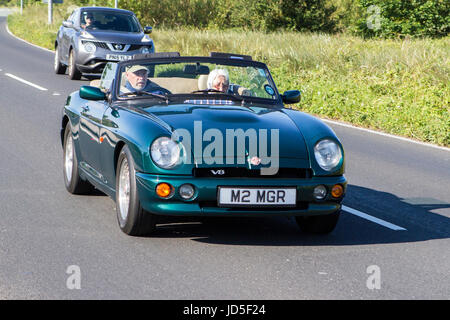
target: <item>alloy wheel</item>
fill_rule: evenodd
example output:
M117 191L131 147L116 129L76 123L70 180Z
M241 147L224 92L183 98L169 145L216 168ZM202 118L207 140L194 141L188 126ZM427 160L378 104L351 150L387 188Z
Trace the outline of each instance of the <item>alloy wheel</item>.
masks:
M118 188L119 196L119 206L121 218L126 221L128 214L129 207L130 201L130 172L128 163L127 159L124 159L121 164L119 176L119 184Z
M64 164L66 177L69 184L71 183L73 167L73 140L70 134L69 135L66 142L65 153L65 159Z

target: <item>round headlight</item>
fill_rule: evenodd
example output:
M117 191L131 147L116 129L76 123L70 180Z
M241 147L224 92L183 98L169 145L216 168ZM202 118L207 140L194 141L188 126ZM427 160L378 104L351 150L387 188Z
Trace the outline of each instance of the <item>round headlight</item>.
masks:
M180 159L180 146L176 142L171 139L167 137L160 137L155 140L152 144L150 149L152 158L156 165L164 169L169 169L175 166L179 163Z
M340 148L338 144L330 139L325 139L320 141L315 145L314 150L315 157L317 162L321 168L327 171L330 171L340 164L342 157L342 153Z
M96 51L96 47L92 42L88 42L84 44L84 48L88 53L92 53Z

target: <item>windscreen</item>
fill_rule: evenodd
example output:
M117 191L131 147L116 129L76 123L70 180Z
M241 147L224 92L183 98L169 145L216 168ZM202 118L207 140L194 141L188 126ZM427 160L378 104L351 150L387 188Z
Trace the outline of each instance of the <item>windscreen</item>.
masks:
M222 94L225 96L231 96L268 99L273 100L277 99L277 93L275 87L271 82L269 73L267 69L253 66L241 66L194 62L172 63L162 63L156 64L137 62L136 63L123 67L120 73L120 79L119 96L139 96L146 92L162 95L189 94L194 94L205 97L210 94Z

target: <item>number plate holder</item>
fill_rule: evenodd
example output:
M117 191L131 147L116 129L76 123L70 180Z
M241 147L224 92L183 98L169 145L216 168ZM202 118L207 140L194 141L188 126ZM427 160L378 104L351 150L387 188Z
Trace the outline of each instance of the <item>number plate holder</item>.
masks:
M107 60L116 61L125 61L133 59L131 55L111 54L107 54L106 57Z
M217 205L220 207L267 207L296 207L297 191L297 187L247 187L249 186L239 187L219 186L217 193Z

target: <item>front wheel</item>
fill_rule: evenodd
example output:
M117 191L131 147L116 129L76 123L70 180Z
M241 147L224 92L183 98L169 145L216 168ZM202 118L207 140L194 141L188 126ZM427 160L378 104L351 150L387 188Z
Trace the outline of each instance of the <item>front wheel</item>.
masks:
M133 236L141 236L150 234L156 229L155 216L142 208L137 190L134 163L128 147L124 146L120 153L117 164L116 189L116 209L118 222L119 226L124 233Z
M70 125L71 124L67 124L64 135L63 160L63 172L66 190L72 194L87 194L93 191L93 186L87 181L81 180L79 173L78 162Z
M76 66L74 50L70 50L69 59L69 67L68 74L70 79L73 80L79 80L81 77L81 73Z
M66 71L66 66L61 63L60 60L59 48L57 46L55 49L54 66L54 70L56 74L64 74Z
M307 233L322 234L327 234L332 232L335 228L339 219L341 211L339 209L337 212L330 214L326 215L312 216L301 216L295 217L297 223L301 230Z

